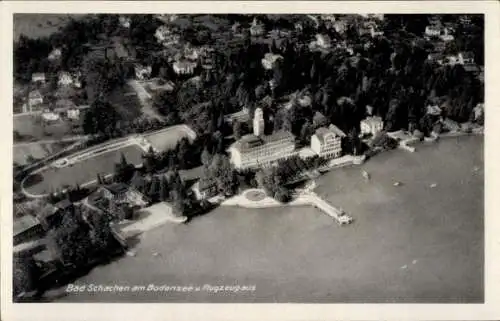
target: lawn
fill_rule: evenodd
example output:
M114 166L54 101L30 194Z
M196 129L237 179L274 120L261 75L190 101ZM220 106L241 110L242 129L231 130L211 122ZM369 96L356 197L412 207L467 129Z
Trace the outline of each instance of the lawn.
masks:
M173 126L163 130L159 131L149 134L145 135L145 137L151 144L155 148L160 151L164 151L169 150L174 148L182 138L186 138L191 139L189 134L184 126Z
M77 14L30 14L22 13L24 14L16 13L13 18L13 37L16 41L22 33L29 38L35 38L46 37L57 31L67 23L71 18L76 19L83 17L85 15Z
M13 145L13 162L20 165L24 165L29 163L29 158L31 157L35 159L42 159L46 157L51 154L55 153L70 145L75 142L62 142L60 143L37 143L29 144Z
M40 173L36 177L28 178L23 186L30 194L44 194L62 188L66 185L72 186L76 184L83 184L96 179L98 173L104 175L113 173L115 164L120 161L121 153L123 153L129 163L137 165L141 164L143 151L140 147L133 145L99 155L95 157L77 163L72 166L61 168L50 168Z
M22 141L27 141L49 139L55 139L82 134L81 127L81 121L72 122L70 121L57 121L50 124L46 124L44 125L38 116L27 114L23 114L21 115L17 115L13 117L13 130L18 132L23 137Z

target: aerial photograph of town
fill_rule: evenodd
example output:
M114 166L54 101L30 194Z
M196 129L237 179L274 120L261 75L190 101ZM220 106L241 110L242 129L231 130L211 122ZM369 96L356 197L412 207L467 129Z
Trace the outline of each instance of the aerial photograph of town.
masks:
M13 264L12 297L14 302L189 303L484 303L484 15L476 14L15 14L13 18Z

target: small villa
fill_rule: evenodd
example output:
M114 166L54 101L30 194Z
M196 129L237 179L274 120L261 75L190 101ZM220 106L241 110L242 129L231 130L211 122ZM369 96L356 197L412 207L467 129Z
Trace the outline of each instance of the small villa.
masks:
M371 116L366 118L360 122L361 133L362 135L369 134L370 134L374 136L383 130L383 121L381 117L375 116Z
M45 73L33 73L32 76L32 82L35 83L44 83L46 82L46 78Z

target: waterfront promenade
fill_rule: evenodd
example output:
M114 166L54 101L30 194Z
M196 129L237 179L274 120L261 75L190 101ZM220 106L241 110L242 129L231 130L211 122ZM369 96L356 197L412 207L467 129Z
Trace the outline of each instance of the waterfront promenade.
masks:
M266 195L264 190L260 189L249 189L241 193L222 202L220 206L235 206L252 209L261 209L277 207L294 206L313 206L317 208L340 224L342 221L341 217L344 215L342 210L335 207L324 200L315 193L311 191L316 184L312 183L307 188L298 190L293 196L293 200L288 203L282 203ZM261 196L256 199L248 196L251 194Z

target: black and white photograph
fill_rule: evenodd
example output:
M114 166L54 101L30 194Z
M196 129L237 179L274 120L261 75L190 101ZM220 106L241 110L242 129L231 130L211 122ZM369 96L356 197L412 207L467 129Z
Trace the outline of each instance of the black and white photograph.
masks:
M298 13L96 13L14 13L12 19L12 76L12 104L12 214L12 239L12 302L19 303L356 303L485 304L485 120L492 106L485 104L485 13L360 13L332 12Z

